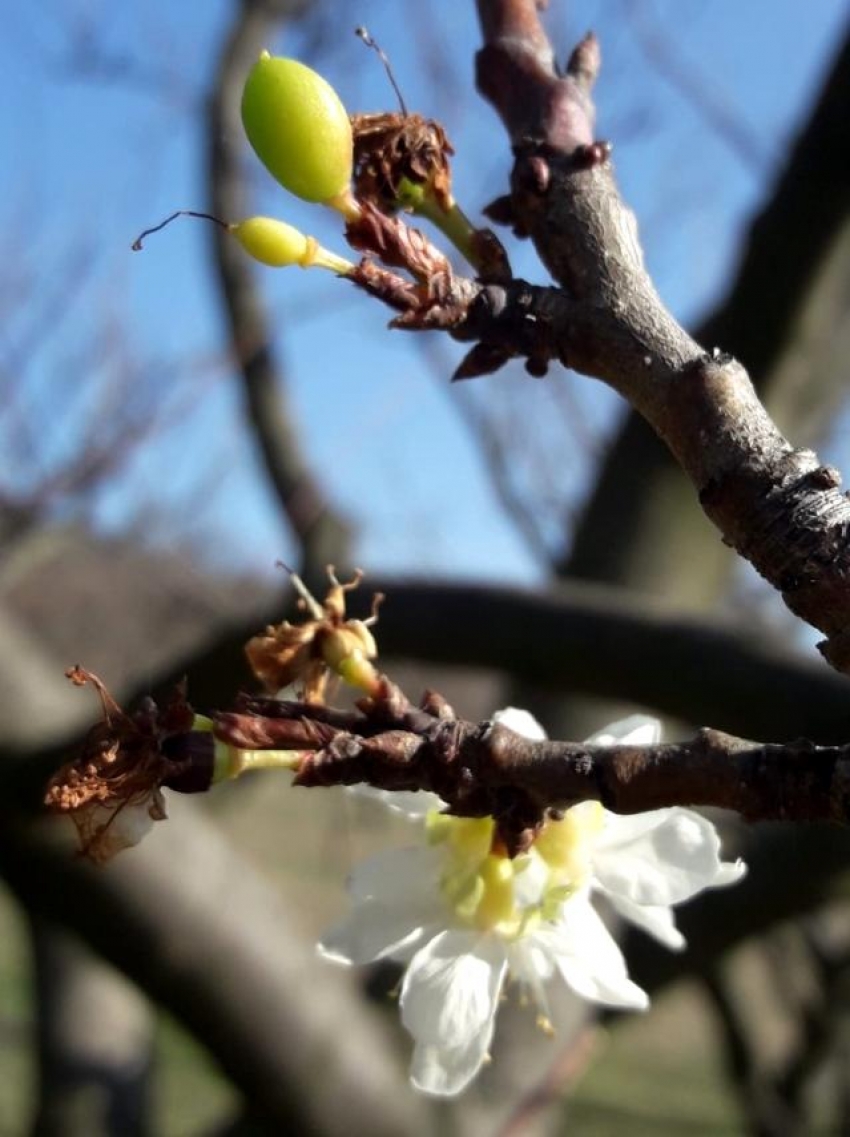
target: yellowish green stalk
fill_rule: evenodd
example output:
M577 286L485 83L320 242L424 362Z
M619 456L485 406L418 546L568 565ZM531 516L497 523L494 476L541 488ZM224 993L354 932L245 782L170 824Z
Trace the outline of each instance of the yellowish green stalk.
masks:
M234 779L249 771L260 769L279 769L293 771L298 769L308 752L297 750L253 750L238 748L216 738L213 783Z
M323 204L335 209L342 214L346 221L355 222L361 218L362 214L362 210L359 204L348 187L340 193L324 201Z
M414 206L414 212L430 221L448 238L466 260L477 270L481 267L480 262L475 250L474 241L475 229L455 201L447 212L429 195L424 195L419 203Z

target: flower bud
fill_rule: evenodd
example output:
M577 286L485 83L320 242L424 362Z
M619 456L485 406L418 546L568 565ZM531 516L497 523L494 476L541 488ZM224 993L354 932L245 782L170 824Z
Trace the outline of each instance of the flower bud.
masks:
M320 246L314 237L308 236L281 220L258 216L228 226L229 230L252 257L263 264L273 267L282 267L297 265L303 268L314 266L326 268L344 276L354 268L352 263Z
M243 92L241 110L244 129L253 149L274 178L293 194L311 202L328 202L348 192L352 170L353 150L351 126L345 108L334 90L319 74L296 60L271 56L265 51L249 73Z
M374 639L368 629L358 620L350 620L340 627L328 631L321 642L322 657L329 667L337 671L344 661L351 657L368 659L376 657L377 651Z
M327 631L321 641L321 649L322 657L327 666L349 684L366 691L371 690L378 678L377 672L369 660L377 656L377 648L372 634L361 620L349 620L345 624Z
M256 260L273 267L296 265L307 267L312 261L312 247L316 248L316 242L285 222L267 217L253 217L231 225L230 230L246 251Z

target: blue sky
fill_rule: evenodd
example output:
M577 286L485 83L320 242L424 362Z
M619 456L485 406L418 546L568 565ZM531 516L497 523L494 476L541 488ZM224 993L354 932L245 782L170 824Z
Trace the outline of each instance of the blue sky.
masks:
M132 525L162 540L197 539L219 562L264 573L293 552L242 428L238 388L225 352L204 224L186 221L153 238L142 255L128 251L134 234L179 207L204 208L202 104L234 5L215 0L117 5L100 0L43 0L39 5L12 5L0 49L0 153L4 168L4 294L12 314L0 336L1 381L27 409L45 468L67 456L103 409L104 391L115 390L116 357L91 343L121 341L121 367L138 369L134 398L154 403L169 423L97 497L97 523L115 532ZM359 526L358 560L365 568L533 581L540 567L493 495L480 455L456 409L458 398L502 400L512 415L527 408L528 445L517 457L517 480L553 484L553 516L579 504L593 469L576 429L599 447L622 410L617 398L592 380L554 373L542 384L515 373L478 381L475 392L460 392L446 381L463 349L449 342L437 344L437 363L408 335L386 332L387 312L323 274L256 269L274 317L290 396L309 455L335 502ZM552 3L549 21L563 54L589 26L600 35L605 63L597 89L599 136L612 139L618 177L641 225L647 257L662 295L680 318L691 323L721 294L744 228L780 169L785 149L842 37L847 7L838 0L758 0L736 5L689 0ZM443 120L457 149L454 167L456 194L470 215L505 188L509 157L495 115L471 91L472 55L478 39L472 0L436 0L430 5L368 0L336 7L345 14L326 36L317 64L352 110L394 109L394 99L375 57L350 32L364 22L390 53L409 107ZM650 20L683 70L753 141L742 155L658 69L642 46L640 13ZM278 214L344 252L336 216L290 198L255 165L255 212ZM530 245L510 247L517 273L546 282ZM304 56L305 38L285 31L268 46L275 52ZM1 468L3 485L27 484L27 454ZM94 42L102 65L89 73L73 48ZM44 306L48 312L34 330L26 320Z

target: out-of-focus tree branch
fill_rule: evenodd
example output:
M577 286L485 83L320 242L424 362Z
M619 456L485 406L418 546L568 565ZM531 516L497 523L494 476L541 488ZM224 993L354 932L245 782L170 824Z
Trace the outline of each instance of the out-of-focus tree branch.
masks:
M32 1131L33 1137L143 1137L150 1132L151 1080L153 1065L153 1023L148 1002L124 977L105 965L81 943L49 921L36 919L30 921L38 1012L39 1101Z
M799 1132L798 1120L776 1092L769 1076L764 1069L756 1045L750 1037L734 993L730 988L719 965L713 965L701 978L701 989L706 996L718 1022L724 1045L723 1058L729 1078L737 1093L749 1133L754 1137L792 1137Z
M814 663L803 662L771 642L761 642L718 620L707 621L668 610L662 602L635 597L624 590L575 583L545 592L478 584L431 583L379 577L368 582L387 596L377 632L383 658L401 656L439 664L464 664L491 668L559 690L576 690L638 703L688 721L712 724L750 736L783 739L805 736L820 742L845 740L850 716L847 680ZM208 649L178 661L169 676L161 675L153 686L160 688L174 676L191 675L190 694L200 707L224 707L232 701L234 676L246 676L243 645L263 624L280 620L280 610L262 612Z
M729 146L743 166L757 175L763 174L768 164L769 144L755 128L745 120L743 106L733 104L719 87L711 71L700 74L701 59L684 59L672 36L668 34L649 4L627 5L624 13L646 58L655 69L689 104L708 127Z
M332 507L316 475L312 472L284 394L283 379L261 297L249 261L236 243L214 225L210 230L216 270L221 287L234 357L241 373L247 421L257 443L271 486L300 547L305 576L310 577L325 563L346 563L349 527ZM243 0L223 48L211 88L207 129L207 159L213 215L236 221L249 214L240 158L243 134L239 111L243 81L262 49L266 47L280 21L305 13L311 0Z
M201 1039L258 1114L276 1132L308 1132L330 1137L402 1137L429 1133L427 1106L407 1089L405 1074L391 1061L385 1037L345 973L322 964L291 926L279 897L199 813L178 801L172 808L173 819L139 849L101 870L74 859L45 832L5 821L0 834L0 872L31 913L49 916L76 932L156 1000L162 1002Z

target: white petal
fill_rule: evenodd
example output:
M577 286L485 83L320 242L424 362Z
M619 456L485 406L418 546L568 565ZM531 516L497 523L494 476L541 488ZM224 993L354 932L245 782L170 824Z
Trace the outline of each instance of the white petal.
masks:
M487 1026L464 1045L454 1048L445 1048L430 1044L416 1044L412 1055L410 1077L411 1084L419 1091L437 1097L454 1097L463 1092L479 1071L487 1056L492 1038L496 1013Z
M529 712L523 709L512 707L507 707L496 712L492 717L493 721L512 730L516 733L531 740L540 741L545 740L547 736L543 728Z
M457 1046L491 1017L506 963L504 947L497 937L470 931L449 930L440 934L416 954L405 976L401 997L402 1022L418 1041Z
M388 791L364 784L357 784L346 788L346 792L356 797L371 799L385 806L392 812L400 815L409 820L421 820L432 810L441 810L445 808L445 804L437 795L423 791Z
M609 814L593 855L593 873L604 890L639 904L666 905L680 903L708 887L733 882L730 873L719 859L720 841L715 828L708 820L689 810L676 808L625 817Z
M497 938L473 932L447 931L437 936L414 956L404 978L400 1001L402 1022L416 1041L411 1077L414 1086L427 1093L448 1096L461 1092L478 1070L485 1057L491 1039L498 998L507 965L503 946Z
M551 953L531 936L526 936L506 945L510 976L529 992L537 1008L547 1019L551 1019L549 1004L544 985L555 973L555 962Z
M640 905L615 894L605 893L613 908L626 919L672 950L683 950L686 946L685 938L675 925L675 918L671 908L661 905Z
M747 874L747 867L743 860L739 858L734 862L721 862L718 873L711 886L712 888L725 887L738 882Z
M551 979L555 970L554 959L547 942L540 943L532 933L506 944L509 969L513 978L530 984Z
M348 892L355 904L371 898L388 904L408 902L413 895L423 898L437 893L442 853L440 849L432 847L409 847L400 849L382 851L356 865L350 875L347 886Z
M318 946L320 954L337 962L359 965L385 958L407 959L412 951L429 935L433 935L433 926L418 913L393 905L386 905L372 900L354 907L348 916L324 935Z
M533 848L527 854L523 854L514 861L516 871L513 884L515 904L520 910L536 906L541 902L550 882L550 868Z
M601 919L585 896L578 896L565 903L562 918L558 924L535 933L535 938L548 947L564 980L576 993L589 1000L606 1005L640 1009L645 1009L649 1003L647 995L629 979L623 955Z
M643 715L633 715L613 723L594 734L585 741L599 745L627 744L632 745L649 745L659 742L661 735L661 724L657 719Z

